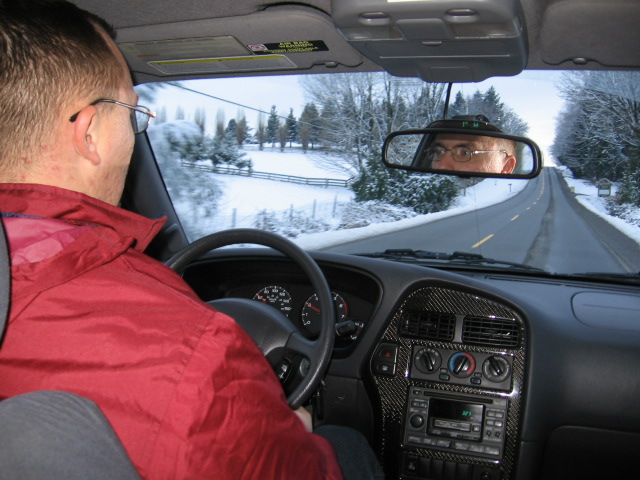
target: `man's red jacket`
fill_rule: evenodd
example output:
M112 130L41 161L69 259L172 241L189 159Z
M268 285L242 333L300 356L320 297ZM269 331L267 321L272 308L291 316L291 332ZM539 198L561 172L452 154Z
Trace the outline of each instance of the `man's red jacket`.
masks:
M150 220L78 193L47 186L0 184L0 207L6 227L12 258L12 298L10 320L0 354L0 399L36 390L63 390L81 395L96 402L113 426L140 474L146 478L289 479L342 478L333 449L322 437L308 433L288 405L273 371L252 341L234 321L200 301L176 273L142 253L162 225L164 220Z

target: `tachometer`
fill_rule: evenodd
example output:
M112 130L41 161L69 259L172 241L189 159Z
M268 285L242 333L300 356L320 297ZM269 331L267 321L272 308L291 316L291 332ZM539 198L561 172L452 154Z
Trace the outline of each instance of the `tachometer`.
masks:
M301 320L303 326L311 335L316 336L320 333L320 303L316 293L314 294L306 300L302 309ZM336 322L344 321L348 315L348 306L344 299L338 294L331 291L336 315Z
M290 294L284 287L273 285L271 286L267 286L259 290L253 297L253 299L270 305L278 309L288 317L292 309L292 299Z

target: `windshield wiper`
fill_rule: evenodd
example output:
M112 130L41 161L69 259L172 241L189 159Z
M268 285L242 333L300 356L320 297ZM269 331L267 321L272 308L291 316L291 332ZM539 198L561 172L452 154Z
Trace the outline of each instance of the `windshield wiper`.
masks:
M534 267L524 264L487 258L479 254L466 252L455 251L450 254L442 252L434 252L422 250L404 249L388 249L383 252L378 252L363 254L359 255L375 258L382 258L400 261L412 261L435 260L464 265L487 265L506 266L510 269L540 272L547 273L542 269Z
M597 272L586 272L584 273L578 273L569 275L570 277L587 278L610 280L621 281L625 281L636 284L640 284L640 272L634 273Z

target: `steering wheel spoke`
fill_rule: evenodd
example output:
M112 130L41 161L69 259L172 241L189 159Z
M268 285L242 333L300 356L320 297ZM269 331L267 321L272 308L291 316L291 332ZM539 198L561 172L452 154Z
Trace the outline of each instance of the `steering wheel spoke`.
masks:
M311 361L314 358L316 351L315 351L317 347L315 342L307 338L297 330L291 334L285 346L288 351L293 352L307 358Z

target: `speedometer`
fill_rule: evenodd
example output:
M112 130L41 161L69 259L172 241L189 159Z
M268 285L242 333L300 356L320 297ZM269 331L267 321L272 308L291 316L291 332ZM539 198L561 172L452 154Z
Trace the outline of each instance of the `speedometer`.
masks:
M291 296L285 288L275 285L267 286L259 290L253 297L253 299L271 305L279 310L288 317L292 309L292 301Z
M301 320L303 327L313 336L317 336L320 332L320 317L321 313L320 304L317 294L314 294L306 300L302 309ZM335 310L336 318L336 322L344 321L348 315L348 306L344 299L338 294L334 292L331 292Z

